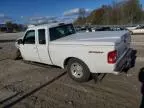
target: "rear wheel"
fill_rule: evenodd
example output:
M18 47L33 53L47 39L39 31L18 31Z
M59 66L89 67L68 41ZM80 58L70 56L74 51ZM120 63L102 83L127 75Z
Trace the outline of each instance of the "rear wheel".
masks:
M89 68L88 68L86 64L81 61L81 60L73 58L74 59L70 59L67 66L67 70L70 77L74 80L80 82L85 82L89 80L90 74Z

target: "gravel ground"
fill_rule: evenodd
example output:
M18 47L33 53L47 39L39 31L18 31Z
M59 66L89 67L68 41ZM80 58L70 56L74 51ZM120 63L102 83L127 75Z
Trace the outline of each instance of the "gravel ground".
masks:
M96 85L92 79L86 83L78 83L70 79L66 73L65 75L65 70L60 69L56 67L33 63L27 62L20 60L16 61L9 59L11 55L15 49L14 42L8 42L4 43L0 43L0 108L5 106L10 105L14 108L68 108L66 107L73 108L89 108L87 107L94 108L138 108L141 102L141 96L142 96L140 92L141 88L141 84L138 80L139 71L144 65L144 60L140 60L144 58L144 50L143 45L139 44L132 44L132 47L137 50L137 59L134 67L129 70L127 74L123 73L119 75L108 74L100 81ZM144 38L143 35L133 35L132 38L133 42L144 42ZM7 34L0 34L0 39L9 39ZM16 34L17 36L12 36L11 34L11 39L14 39L20 34ZM62 75L60 78L56 76ZM4 36L5 38L1 37Z
M20 33L4 33L0 34L0 41L3 40L15 40L20 37L22 37L24 33L22 32L18 32Z

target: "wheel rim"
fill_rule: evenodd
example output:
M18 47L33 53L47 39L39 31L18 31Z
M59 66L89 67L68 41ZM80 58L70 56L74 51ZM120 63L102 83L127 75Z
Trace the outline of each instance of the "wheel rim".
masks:
M81 78L83 75L83 67L78 63L74 63L72 64L70 69L73 76L77 78Z

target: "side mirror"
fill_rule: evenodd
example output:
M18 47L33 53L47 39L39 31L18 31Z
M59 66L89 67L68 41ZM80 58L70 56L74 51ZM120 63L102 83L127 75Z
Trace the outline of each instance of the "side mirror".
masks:
M21 39L20 38L17 42L19 43L17 44L23 44L23 40Z

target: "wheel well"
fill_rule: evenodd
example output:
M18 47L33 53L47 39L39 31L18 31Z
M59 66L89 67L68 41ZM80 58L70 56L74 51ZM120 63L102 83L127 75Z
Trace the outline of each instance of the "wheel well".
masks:
M77 59L81 61L86 64L84 61L78 58L74 57L70 57L66 59L65 60L63 65L65 69L66 67L67 66L70 59ZM87 65L87 67L88 67L88 66Z
M65 60L63 66L64 64L64 69L67 65L69 60L75 57L70 57L66 59Z

